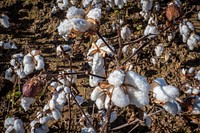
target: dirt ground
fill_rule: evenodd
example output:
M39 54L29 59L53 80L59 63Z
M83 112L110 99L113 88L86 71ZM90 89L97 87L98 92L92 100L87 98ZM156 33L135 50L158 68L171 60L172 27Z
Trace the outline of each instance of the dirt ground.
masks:
M73 43L75 42L66 42L62 37L58 35L57 27L63 18L65 13L61 11L55 15L51 16L52 3L56 2L53 0L4 0L0 2L0 13L4 13L9 16L11 24L10 28L6 29L0 26L0 40L15 42L19 48L18 50L1 50L0 63L0 131L5 132L3 125L5 118L13 115L20 117L25 124L26 133L30 131L29 122L35 118L37 112L43 107L43 103L47 102L48 89L46 92L31 108L29 111L25 112L20 106L21 89L24 82L33 76L32 74L27 78L20 81L20 83L15 86L4 78L4 72L9 66L9 62L11 58L12 54L21 52L26 53L30 49L38 49L42 50L42 55L45 61L45 71L51 73L56 73L60 70L69 68L69 63L56 57L55 47L61 44ZM186 45L182 43L180 35L177 32L175 40L171 43L165 41L164 38L167 36L162 36L151 43L140 52L137 57L132 59L133 69L136 72L147 77L148 81L151 83L155 78L162 77L170 84L180 88L182 98L186 95L182 92L185 90L184 84L188 83L193 86L199 86L199 82L190 77L185 80L183 80L181 73L181 68L186 68L195 67L196 71L200 70L200 46L193 51L189 51ZM198 125L192 123L187 119L182 116L178 115L173 116L163 110L161 113L151 116L152 122L151 128L144 125L138 126L135 130L135 132L199 132ZM138 14L141 9L138 8L139 0L138 0L126 6L126 18L125 23L129 24L129 26L132 32L132 40L143 36L143 31L146 25L142 18ZM85 59L85 51L90 48L90 41L94 41L96 37L89 38L85 38L80 44L73 44L73 61L72 68L78 71L83 71L88 69L84 61ZM108 13L104 10L102 11L103 15L102 21L100 29L100 33L104 36L111 38L115 37L118 33L112 32L111 28L112 20L116 18L116 14L121 11L116 8ZM200 33L200 24L197 18L197 12L200 8L200 3L193 1L186 6L183 6L183 11L188 11L195 5L194 11L184 16L189 19L194 25L198 34ZM69 113L67 107L63 109L63 119L53 123L50 128L50 132L67 132L68 126ZM164 54L159 60L158 64L154 65L150 62L150 58L155 55L154 51L155 45L161 42L165 44L165 53L170 53L171 55L168 62L164 62ZM88 80L88 76L78 76L77 87L82 95L86 96L89 100L92 89L89 85ZM131 106L123 109L115 108L118 112L118 119L110 127L116 127L127 122L130 116ZM79 108L74 105L72 109L73 117L71 127L71 132L80 132L80 126L78 122L78 119L81 115ZM159 24L165 24L165 20L164 9L162 9L158 16L159 20ZM154 107L152 102L151 104L143 109L152 112L159 110L159 107ZM128 132L135 125L131 125L123 129L115 131L117 132ZM83 108L85 112L91 109L91 104L85 104ZM114 47L118 48L117 39L110 40ZM110 71L114 66L113 61L107 63ZM168 1L160 3L162 7L166 7ZM130 44L134 47L139 47L140 43ZM142 26L141 30L137 30L138 25Z

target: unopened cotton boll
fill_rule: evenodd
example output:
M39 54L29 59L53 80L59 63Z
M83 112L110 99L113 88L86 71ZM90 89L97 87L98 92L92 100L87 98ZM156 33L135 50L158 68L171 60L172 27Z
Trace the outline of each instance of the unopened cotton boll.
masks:
M161 56L164 50L164 46L160 45L156 46L155 50L154 48L156 56L159 57Z
M123 71L119 70L115 70L114 72L110 73L108 78L107 79L109 83L110 84L114 86L121 86L123 84L125 75Z
M62 116L59 110L55 108L56 109L52 110L52 113L53 117L55 120L59 120Z
M70 19L72 20L73 28L75 31L82 32L86 32L90 27L90 26L89 22L84 19L78 18L72 18L74 19Z
M28 97L24 97L22 98L21 99L21 103L20 104L25 111L26 111L31 107L29 106L35 102L35 99L33 98Z
M23 125L23 121L22 123L21 119L18 119L14 120L14 125L13 126L15 130L16 133L25 133L24 126Z
M84 10L80 8L76 8L75 6L72 6L67 10L67 14L66 15L68 19L77 18L83 18L85 13L85 11Z
M122 9L124 5L124 1L122 0L114 0L115 5L118 6L119 9Z
M9 17L7 15L3 14L2 16L1 14L0 21L1 25L5 26L3 27L5 28L9 28L10 26Z
M117 86L116 86L113 91L111 99L114 104L119 107L124 107L130 104L130 102L128 94L125 94L122 89L121 87Z
M176 87L169 85L165 86L162 86L164 87L158 86L154 87L153 90L153 95L155 99L156 97L156 100L159 100L161 102L167 102L172 99L174 99L179 96L179 91Z
M126 26L122 27L122 28L120 33L121 37L124 41L129 39L131 35L131 33L130 29Z

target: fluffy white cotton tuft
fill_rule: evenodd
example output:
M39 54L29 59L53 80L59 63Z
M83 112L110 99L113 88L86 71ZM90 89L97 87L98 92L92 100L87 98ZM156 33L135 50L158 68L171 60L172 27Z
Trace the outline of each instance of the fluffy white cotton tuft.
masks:
M75 18L71 19L73 27L74 30L77 31L82 32L86 32L90 27L90 26L89 22L84 19L78 18Z
M20 119L15 119L13 127L14 127L16 133L25 133L25 132L22 120Z
M35 68L35 66L31 64L25 64L24 67L24 73L27 75L31 74L34 70Z
M130 29L126 26L125 26L123 27L122 28L120 34L122 39L125 41L126 40L128 40L131 35L131 33Z
M121 86L123 84L125 75L123 71L119 70L115 70L114 72L110 73L108 78L107 79L109 83L110 84L116 87L119 86Z
M159 100L161 102L167 102L172 99L174 99L179 96L179 91L176 87L169 85L165 86L162 86L164 87L158 86L154 87L153 90L153 96L157 99L155 100Z
M174 115L180 112L181 111L181 107L180 107L179 103L175 102L177 101L172 100L166 103L162 106L166 111L173 115Z
M96 87L95 88L92 92L90 97L92 101L96 101L98 99L100 95L103 90L98 86Z
M7 15L3 14L2 16L1 14L0 20L0 24L4 26L4 28L9 28L10 26L9 17Z
M124 107L130 104L130 102L128 94L126 94L123 92L121 87L116 86L113 91L111 101L112 99L112 101L116 106L120 107Z
M69 19L76 18L83 18L85 13L85 11L84 10L80 8L76 8L75 6L71 6L67 11L66 17Z
M21 99L21 103L20 104L25 111L26 111L31 107L29 106L35 102L35 99L34 98L24 97L22 98Z
M154 48L156 56L159 57L161 56L164 50L164 46L160 45L157 45L155 49Z

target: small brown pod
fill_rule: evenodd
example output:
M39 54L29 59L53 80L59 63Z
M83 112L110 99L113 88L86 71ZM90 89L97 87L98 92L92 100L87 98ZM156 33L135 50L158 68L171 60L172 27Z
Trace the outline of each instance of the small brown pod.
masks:
M168 21L172 21L178 18L179 16L180 18L180 9L176 4L172 3L170 3L166 9L166 16Z

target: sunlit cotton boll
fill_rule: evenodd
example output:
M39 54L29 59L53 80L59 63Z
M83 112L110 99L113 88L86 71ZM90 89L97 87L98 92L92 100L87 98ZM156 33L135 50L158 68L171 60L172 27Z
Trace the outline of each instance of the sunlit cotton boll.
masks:
M26 111L31 107L29 106L35 102L35 99L34 98L24 97L22 98L21 99L21 103L20 104L25 111Z
M38 55L34 56L34 57L37 63L35 67L36 70L40 70L44 69L45 64L44 63L43 58L39 55Z
M104 109L105 107L105 99L106 95L102 93L102 95L101 93L97 99L96 99L95 103L98 109L101 110L99 109Z
M158 86L154 87L153 90L153 94L154 98L157 98L155 99L161 102L167 102L171 100L172 99L174 99L179 96L179 91L176 87L169 85L165 86L162 86L164 87Z
M90 28L90 26L89 22L84 19L78 18L72 18L74 19L70 19L72 20L73 28L75 31L84 33L85 32Z
M198 42L200 41L200 36L196 35L198 34L193 33L192 32L187 40L187 44L190 50L191 50L195 49L193 48L196 47Z
M83 96L77 95L75 98L79 105L82 105L85 100L85 98Z
M121 86L123 84L125 75L123 71L119 70L117 70L113 71L112 73L110 73L108 78L107 79L109 83L110 84L114 86Z
M67 10L67 14L66 15L68 19L77 18L83 18L85 13L85 11L84 10L80 8L76 8L75 6L72 6Z
M194 78L198 80L200 80L200 69L196 74Z
M118 6L119 9L122 9L124 5L124 1L122 0L114 0L115 5Z
M13 126L14 124L14 118L12 116L11 118L7 118L4 122L4 126L6 129L10 126Z
M100 23L101 15L101 9L99 8L93 8L95 9L91 9L86 16L86 18L92 19L99 23Z
M113 91L111 99L114 104L119 107L124 107L130 104L130 102L128 94L125 94L122 89L121 87L117 86L116 86Z
M14 121L14 125L13 126L15 130L16 133L25 133L25 132L22 120L20 119L15 119Z
M157 27L153 25L147 25L144 31L144 35L146 36L149 35L151 36L148 36L149 40L151 38L153 38L159 33ZM149 34L153 34L151 35Z
M147 12L151 10L153 4L153 0L141 0L142 7L142 11Z
M9 28L10 26L9 17L7 15L3 14L2 14L0 18L0 20L1 26L2 24L4 28Z
M14 83L14 82L16 78L16 76L13 71L12 68L8 68L5 72L5 79L6 79Z
M198 13L198 19L200 22L200 10Z
M63 91L62 91L58 94L58 98L55 100L57 101L59 105L63 106L66 102L67 98L66 97L66 93Z
M57 120L59 120L62 116L60 112L57 108L56 108L52 110L52 114L54 119Z
M73 27L73 22L70 20L65 19L64 21L60 22L59 26L57 27L59 35L62 35L65 40L68 40L68 35L70 34Z
M102 91L103 91L98 85L96 88L95 86L95 90L94 88L91 94L90 98L92 101L96 101L99 97Z
M69 4L68 0L57 0L58 7L62 10L65 10Z
M160 45L157 45L155 49L154 48L156 56L159 57L161 56L164 50L164 46Z
M19 69L15 69L15 71L19 77L21 79L26 77L26 73L24 72L23 68L17 68Z
M31 74L34 70L35 68L36 67L32 64L25 64L24 67L24 73L27 75Z
M132 104L139 108L140 108L144 106L149 104L149 94L150 86L147 81L144 77L132 71L127 71L126 74L124 84L126 85L127 83L127 91L129 96L130 102L130 104Z
M168 112L173 115L175 115L179 113L180 111L181 113L181 108L179 104L180 103L175 102L177 101L172 100L170 101L165 103L162 107Z
M131 35L131 33L130 29L126 26L122 27L122 28L120 33L121 37L124 41L129 39Z

